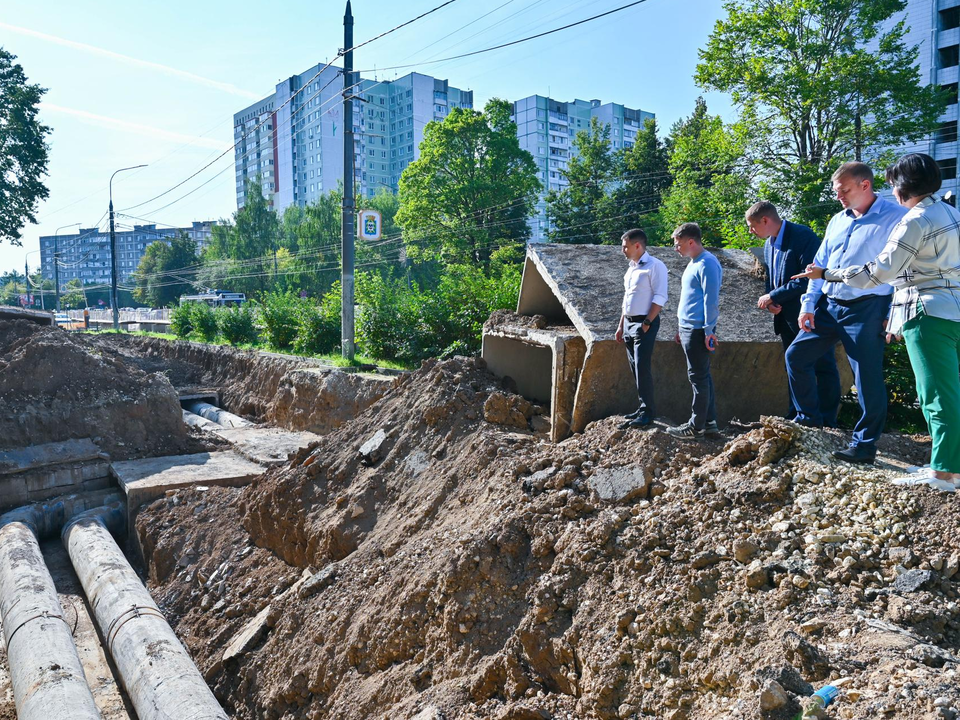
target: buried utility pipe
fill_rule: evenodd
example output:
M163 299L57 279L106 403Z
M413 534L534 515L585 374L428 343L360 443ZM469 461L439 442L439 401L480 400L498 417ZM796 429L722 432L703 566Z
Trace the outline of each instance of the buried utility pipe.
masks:
M140 720L229 720L195 665L109 532L100 513L95 510L77 516L64 527L62 538L118 672Z
M185 424L189 426L211 431L224 429L223 426L216 422L210 420L186 409L182 409L182 417Z
M58 528L73 511L85 509L85 499L74 497L64 501L20 508L0 517L0 612L18 720L100 720L101 716L86 680L73 637L73 630L65 620L55 585L40 551L38 537Z
M186 403L185 409L195 414L226 427L231 427L236 428L253 426L253 423L239 416L205 402L197 400Z

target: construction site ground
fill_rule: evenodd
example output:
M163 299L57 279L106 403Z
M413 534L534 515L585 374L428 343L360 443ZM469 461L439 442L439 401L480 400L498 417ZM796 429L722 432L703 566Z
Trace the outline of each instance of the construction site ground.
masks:
M718 441L680 442L656 427L645 431L618 429L621 417L603 419L559 444L549 442L541 409L514 394L477 359L430 360L415 372L388 380L328 372L279 358L149 338L68 336L0 325L0 408L12 428L26 412L29 426L53 440L57 425L42 418L70 416L82 400L118 422L109 451L121 460L223 450L223 438L166 422L179 391L204 387L218 392L221 407L259 423L321 436L244 487L191 486L169 491L136 511L134 532L147 585L225 709L236 719L522 720L592 718L795 718L803 699L827 683L840 686L840 695L822 718L955 718L960 707L960 498L930 489L896 487L888 480L929 459L928 437L885 434L876 467L837 463L829 453L847 442L843 431L808 430L775 418L732 428ZM52 372L44 352L113 371L125 390L44 384L28 370ZM143 435L118 408L159 399L163 443ZM0 718L14 717L3 657L0 668ZM105 673L102 699L121 712L122 698ZM20 368L19 386L6 370Z

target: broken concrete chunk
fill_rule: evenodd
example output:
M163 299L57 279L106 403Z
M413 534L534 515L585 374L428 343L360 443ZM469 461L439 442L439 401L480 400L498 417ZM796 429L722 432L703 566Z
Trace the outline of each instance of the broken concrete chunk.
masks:
M331 565L314 574L301 585L298 591L299 598L307 598L321 591L332 584L337 579L337 566Z
M899 592L914 592L918 590L932 579L932 573L928 570L910 570L900 575L893 584L894 589Z
M262 640L269 628L268 617L272 606L267 605L251 620L245 626L234 638L223 653L223 663L245 654L255 647Z
M759 697L759 703L761 711L768 712L778 709L786 705L789 700L788 696L783 688L776 680L768 680L761 689Z
M588 478L588 484L597 494L601 500L609 502L623 502L646 496L651 480L651 474L648 468L634 467L629 466L614 468L599 468Z
M372 466L379 462L383 457L385 453L385 445L387 438L386 432L382 429L380 429L360 447L359 452L362 461L365 465Z

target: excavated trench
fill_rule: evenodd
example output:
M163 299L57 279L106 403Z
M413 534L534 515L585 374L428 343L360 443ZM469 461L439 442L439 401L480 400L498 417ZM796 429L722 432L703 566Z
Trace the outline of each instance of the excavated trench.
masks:
M720 441L681 444L660 431L624 432L611 417L560 443L549 442L542 413L473 358L430 363L397 379L333 372L302 360L147 338L69 336L0 323L0 481L21 506L64 487L125 495L127 529L117 539L223 712L239 720L480 720L700 718L793 719L811 692L830 683L840 689L825 718L955 718L960 707L960 502L927 489L906 491L887 482L908 464L926 462L928 438L886 435L876 468L837 465L828 453L846 441L839 431L811 431L771 418L732 430ZM107 640L59 542L39 543L95 703L104 718L137 717ZM0 718L16 717L5 657L0 658ZM108 542L101 528L84 526L100 542ZM48 383L50 371L70 377Z
M183 487L241 486L256 480L268 466L277 465L377 399L393 381L391 377L340 373L294 357L264 356L189 343L171 343L131 337L82 337L23 321L0 321L0 573L4 573L0 597L6 642L0 650L0 718L70 718L207 718L226 717L150 597L120 552L145 573L140 546L131 529L141 505ZM86 547L116 541L117 560L102 567ZM112 501L117 510L91 510L71 521L74 515ZM162 678L137 669L150 665ZM118 603L114 616L104 607ZM105 545L94 556L112 553ZM138 645L149 648L140 658Z

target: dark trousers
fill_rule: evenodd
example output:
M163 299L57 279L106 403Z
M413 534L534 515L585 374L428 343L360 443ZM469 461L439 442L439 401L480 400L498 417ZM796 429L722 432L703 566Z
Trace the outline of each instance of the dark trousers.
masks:
M693 330L680 328L679 333L687 364L688 376L693 390L692 413L689 423L697 430L703 430L708 422L716 422L715 396L714 387L710 370L710 364L712 352L707 349L705 343L705 332L702 328Z
M835 427L837 423L837 417L841 395L840 377L836 363L835 352L832 348L815 361L814 368L820 413L824 426ZM799 329L795 321L781 328L780 338L783 345L786 359L786 352L799 333ZM788 386L789 407L787 417L793 420L799 413Z
M660 325L660 320L659 316L652 321L649 328L644 332L642 322L635 322L625 319L623 337L629 365L636 384L639 402L638 408L640 413L655 418L654 385L651 367L653 350Z
M801 415L816 422L822 422L814 365L828 351L832 351L837 342L842 342L854 374L858 398L862 414L853 432L853 445L874 448L884 428L887 410L887 395L883 377L884 323L892 298L888 295L869 297L846 307L823 297L815 310L815 329L811 332L801 332L788 349L786 355L787 370L793 399Z

